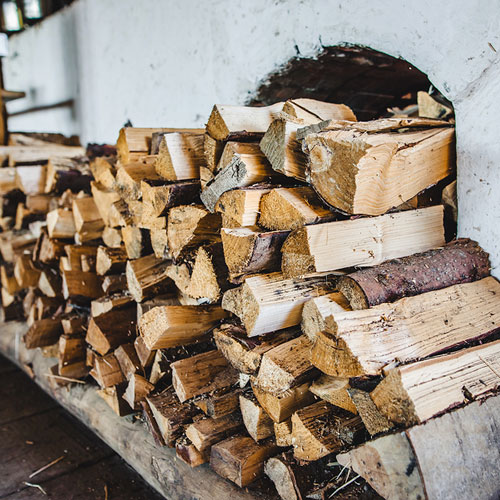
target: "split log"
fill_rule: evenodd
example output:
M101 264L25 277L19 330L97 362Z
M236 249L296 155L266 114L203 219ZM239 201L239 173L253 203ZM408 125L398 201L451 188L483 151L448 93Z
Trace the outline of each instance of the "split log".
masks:
M233 413L216 419L212 418L207 418L201 419L187 426L185 432L187 437L195 446L201 452L208 451L213 445L234 434L243 428L242 416L238 412Z
M116 157L106 157L97 157L91 162L89 166L93 176L96 182L100 183L104 188L109 189L113 189L114 184L116 175Z
M113 228L106 226L103 231L102 235L102 239L105 245L109 248L119 248L122 244L122 238L120 229Z
M117 171L114 187L115 191L119 194L121 198L128 202L141 199L142 195L141 188L141 181L147 179L150 181L160 182L161 180L155 170L154 166L140 162L133 162L120 167Z
M218 171L213 180L209 181L206 185L201 194L201 199L210 212L214 212L216 204L224 193L233 189L250 186L254 184L262 183L267 181L280 179L280 175L273 170L264 155L256 144L246 144L245 153L235 153L228 164Z
M210 459L210 449L204 452L200 452L186 437L181 437L176 443L176 456L181 460L188 465L192 467L196 467L203 464L208 462Z
M63 209L57 209L47 213L47 230L50 238L61 239L71 239L75 236L76 228L74 222L72 211Z
M270 457L278 453L279 449L272 440L265 441L261 443L256 443L252 438L244 436L235 436L220 442L213 446L211 450L210 466L216 473L242 487L246 486L262 476L264 468L264 462Z
M340 277L337 284L339 290L349 301L352 308L356 310L368 308L386 302L392 302L406 296L411 296L443 288L484 278L489 275L490 267L488 255L477 243L468 239L459 239L447 244L442 248L387 262L371 268L364 269L348 275Z
M274 435L274 424L272 420L258 402L252 392L240 395L239 398L240 409L245 427L249 435L257 442Z
M82 264L81 266L83 256L90 256L95 258L97 253L97 247L93 245L65 245L64 249L68 257L70 270L73 271L82 271Z
M135 374L143 374L143 368L140 361L133 343L129 343L120 345L114 352L114 354L119 364L124 377L128 380Z
M266 107L255 107L215 105L208 120L206 131L212 138L219 141L236 140L257 140L265 133L272 121L274 113L282 111L284 102L280 102Z
M148 255L151 253L152 249L149 231L133 226L127 226L122 228L121 233L128 259L138 259Z
M126 387L126 383L121 383L114 386L107 387L96 391L99 396L105 401L118 416L122 417L131 414L133 411L123 398L123 395Z
M191 344L207 338L211 329L222 319L227 315L219 305L209 305L207 306L163 306L155 307L144 314L139 321L139 330L148 349L159 349Z
M272 273L267 275L254 276L246 279L240 287L226 291L222 300L222 307L240 317L246 329L247 334L251 337L300 324L303 304L311 298L331 292L331 281L326 274L320 274L299 279L285 279L281 273Z
M101 217L93 197L86 197L83 198L74 199L72 208L75 226L77 232L80 233L80 237L83 237L83 241L87 241L93 239L100 238L101 235L104 228L104 222Z
M375 217L354 219L307 226L292 232L283 245L282 250L282 271L288 277L304 275L308 273L330 271L355 266L373 266L390 259L402 257L442 246L444 243L443 206L434 206L427 208L407 211Z
M195 356L174 362L171 366L172 372L172 380L175 391L180 401L184 402L196 396L208 393L215 390L232 386L238 382L238 374L233 368L229 367L224 357L216 350L212 350Z
M220 214L210 214L204 207L193 205L185 205L171 208L168 216L167 226L168 246L171 253L174 258L178 258L187 249L199 246L204 243L215 243L220 241L220 235L221 219Z
M159 394L149 396L145 399L149 405L162 436L167 446L174 447L177 439L183 434L185 425L191 423L194 417L199 414L199 410L191 403L186 403L180 404L172 387L170 386Z
M159 144L159 149L155 164L156 173L162 178L171 181L198 179L200 178L200 167L205 164L204 145L204 135L203 130L191 133L167 133L163 135Z
M45 264L49 264L53 263L59 259L64 253L64 248L66 243L62 241L51 239L44 231L37 242L37 246L34 251L33 256L33 261L38 261Z
M112 248L101 246L99 246L97 250L96 259L96 271L98 275L115 274L125 271L125 267L127 259L127 255L124 247Z
M56 343L63 332L60 319L46 318L34 322L23 337L23 340L27 349L32 349L38 347L50 346Z
M263 196L270 191L269 187L263 187L256 186L228 191L221 195L215 207L215 211L222 214L222 225L225 228L240 227L251 227L257 225L257 221L259 217L260 203Z
M158 229L154 228L150 230L150 237L152 249L154 254L156 258L163 259L171 259L171 257L168 246L168 238L166 229L164 228Z
M119 201L114 201L109 208L109 212L107 216L107 224L111 227L117 228L118 227L123 228L129 225L134 225L134 218L132 214L131 208L134 202L132 200L128 203L122 199L117 200ZM140 203L137 200L136 203Z
M0 281L2 286L10 295L14 295L22 289L21 285L16 278L14 274L14 266L9 263L0 266Z
M154 389L154 385L149 382L142 376L136 373L133 373L130 378L126 389L123 395L123 398L129 405L133 410L138 411L141 407L140 402L144 400Z
M449 106L442 103L436 99L428 93L424 91L417 91L417 97L418 113L419 117L437 119L443 119L453 114L453 109Z
M310 164L309 176L311 184L321 197L331 206L350 214L380 215L408 200L423 190L448 176L452 171L455 161L454 128L433 127L427 130L389 131L377 131L378 121L365 122L371 129L369 134L359 128L363 126L355 123L338 130L309 135L305 138L304 145L309 154ZM382 119L380 123L383 128L386 121Z
M50 194L36 194L26 196L26 208L31 211L37 213L41 213L46 214L57 207L57 196ZM2 211L3 215L8 215L4 210Z
M110 221L109 220L110 210L113 204L114 203L120 200L120 195L112 189L108 189L96 182L91 182L91 192L102 219L104 221L105 225L109 225Z
M101 278L94 273L90 272L74 271L62 271L62 292L65 299L71 298L71 299L87 303L93 299L97 299L103 295L102 284Z
M340 451L343 447L349 447L359 443L364 437L364 427L359 417L332 406L325 402L320 401L297 411L292 416L292 441L294 445L294 457L299 460L310 461L317 460L331 453Z
M126 266L127 285L131 295L137 302L141 302L146 298L162 293L166 292L172 289L173 284L167 273L168 269L171 264L170 261L165 261L158 259L153 255L149 255L135 260L128 260Z
M240 227L232 229L223 228L221 232L221 237L224 250L224 256L230 275L231 282L239 282L244 276L261 272L268 272L279 271L281 264L281 248L289 233L288 231L282 231L262 232L246 227Z
M45 182L43 192L48 193L62 193L69 189L74 193L81 191L89 191L92 176L86 158L49 158L46 168Z
M449 409L475 399L482 399L497 391L500 383L497 369L500 347L500 340L491 343L461 350L457 352L389 370L382 382L372 391L371 397L379 410L394 423L408 426L421 423Z
M261 198L259 224L260 225L270 230L295 230L306 225L328 222L339 219L339 214L327 209L322 203L314 192L312 188L304 186L303 187L287 188L275 188Z
M139 335L134 341L134 347L141 365L144 368L150 367L153 362L155 354L152 350L147 347L142 336Z
M261 337L249 338L243 328L237 325L228 324L224 324L217 328L213 332L214 340L218 348L233 367L243 373L251 375L256 375L259 369L263 355L272 349L298 336L300 333L299 329L295 327L271 333Z
M230 390L230 392L225 392L226 388L221 391L217 391L213 394L206 395L201 399L196 400L195 403L207 416L214 418L219 418L234 412L238 410L240 406L239 401L241 390Z
M47 169L46 165L26 165L24 166L18 166L14 169L16 182L16 187L23 191L26 195L43 193L46 180Z
M344 295L338 292L332 292L332 293L311 299L304 304L302 314L301 329L311 342L315 342L317 333L323 331L327 325L327 317L343 311L350 310L350 306ZM339 281L343 276L338 276Z
M109 275L104 277L102 281L102 288L105 294L121 293L127 287L127 283L125 273L120 275Z
M263 391L256 385L252 383L252 389L257 399L260 404L275 423L280 423L290 418L294 412L312 403L315 399L314 395L309 391L310 383L306 383L299 386L294 387L277 395Z
M178 182L172 184L160 185L155 185L146 181L142 181L141 188L143 203L149 206L151 217L167 216L169 209L175 206L191 203L199 203L199 198L200 186L199 181L193 180L188 181Z
M103 356L94 355L94 368L90 371L90 375L94 378L102 389L114 386L123 383L125 379L122 373L119 365L113 353Z
M347 391L368 433L372 436L384 433L392 429L394 427L387 418L377 407L370 396L368 391L357 388L349 387Z
M267 352L263 355L258 375L253 382L261 389L276 395L316 378L319 374L318 370L311 364L310 360L311 342L303 335L278 345Z
M313 382L309 389L315 395L334 406L341 408L354 414L358 413L357 409L350 396L348 390L350 387L348 378L332 377L327 375L323 375L318 379Z
M228 271L221 242L200 247L196 252L189 282L186 292L188 295L196 299L202 299L204 303L215 303L219 301L223 292L229 287L228 280Z
M64 376L71 378L81 378L87 375L88 371L88 367L86 367L86 349L85 342L83 337L77 337L65 334L59 338L58 349L58 374Z
M86 341L95 351L103 356L120 345L129 342L135 337L136 329L136 312L135 308L131 307L126 309L114 310L90 319L86 337Z
M498 330L500 322L500 285L492 276L476 282L461 284L439 290L401 299L395 303L378 305L370 309L339 313L332 317L331 333L323 332L319 333L313 348L311 358L312 363L325 373L336 376L349 377L364 375L378 375L386 365L395 361L406 362L427 357L453 348L461 344L482 339Z
M282 422L274 422L274 432L277 446L284 447L288 448L292 446L292 427L291 418L289 418Z
M208 133L205 133L204 140L204 152L206 164L207 168L212 172L214 172L216 168L222 154L225 144L225 142L212 138Z
M38 290L46 296L50 298L57 298L62 297L62 281L59 273L54 269L50 268L46 268L42 270L38 283Z

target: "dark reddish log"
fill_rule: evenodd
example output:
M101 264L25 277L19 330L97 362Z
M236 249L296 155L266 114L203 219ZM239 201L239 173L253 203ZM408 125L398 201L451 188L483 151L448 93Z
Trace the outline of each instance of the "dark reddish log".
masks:
M407 257L396 259L340 277L337 286L339 291L345 295L353 309L365 309L386 302L392 302L407 296L412 296L462 283L472 282L484 278L490 274L490 266L489 257L476 242L466 239L459 239L448 244L443 247Z

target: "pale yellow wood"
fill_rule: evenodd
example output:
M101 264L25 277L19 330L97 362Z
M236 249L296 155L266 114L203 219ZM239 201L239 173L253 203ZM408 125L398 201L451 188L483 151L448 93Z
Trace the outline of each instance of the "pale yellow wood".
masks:
M401 257L439 247L444 244L443 206L434 206L426 208L401 212L374 217L332 222L307 226L292 232L282 247L282 271L288 277L304 275L313 272L331 271L354 266L373 266L390 259Z
M223 227L246 227L255 226L259 217L260 203L263 196L271 190L267 188L262 189L252 188L244 188L224 192L215 206L215 210L223 215ZM226 224L228 221L230 225Z

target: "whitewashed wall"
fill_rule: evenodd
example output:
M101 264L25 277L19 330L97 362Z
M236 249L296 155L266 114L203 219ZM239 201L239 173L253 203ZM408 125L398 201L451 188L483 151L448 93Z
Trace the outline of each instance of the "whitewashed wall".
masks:
M496 122L500 114L500 4L495 0L483 0L480 4L466 0L379 0L375 2L368 0L275 0L182 0L80 0L40 24L11 38L11 55L3 62L7 88L28 90L28 99L9 104L9 112L75 98L74 110L64 108L18 116L9 120L11 130L41 130L80 134L84 141L113 142L121 125L130 118L134 126L202 126L207 118L213 103L244 103L259 85L259 81L296 55L313 56L325 46L347 43L360 44L407 60L427 74L432 82L454 103L457 116L460 234L476 239L491 253L496 275L500 275L500 147Z

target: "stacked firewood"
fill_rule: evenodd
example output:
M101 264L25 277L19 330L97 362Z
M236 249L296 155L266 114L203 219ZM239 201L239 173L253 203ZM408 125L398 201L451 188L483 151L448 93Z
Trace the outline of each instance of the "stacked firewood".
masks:
M500 327L500 285L490 274L488 255L474 242L464 239L445 242L445 222L452 212L455 165L453 123L439 119L395 117L359 123L349 107L300 98L263 108L215 105L205 129L121 129L114 154L110 148L90 148L87 158L65 145L55 154L18 161L11 151L2 186L2 301L5 320L17 318L23 310L30 327L24 338L27 348L39 347L58 358L51 375L58 384L95 379L101 395L119 416L140 411L159 445L175 447L178 457L193 467L208 462L217 473L244 488L267 473L283 498L322 498L342 485L335 458L354 468L382 494L387 492L373 478L369 464L353 465L365 442L394 428L421 423L447 410L492 393L499 383L491 366L500 343L479 343Z

